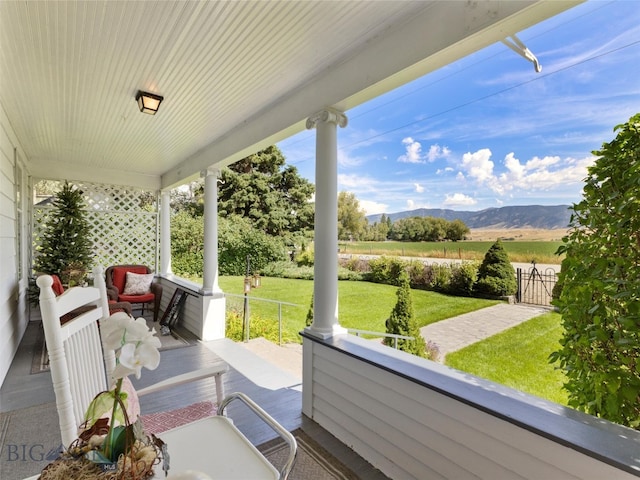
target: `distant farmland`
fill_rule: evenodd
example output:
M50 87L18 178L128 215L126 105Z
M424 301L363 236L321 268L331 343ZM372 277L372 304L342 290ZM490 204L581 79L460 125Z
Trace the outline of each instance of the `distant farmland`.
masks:
M340 253L422 257L427 258L444 258L474 260L482 260L494 241L437 242L400 242L396 241L374 242L339 242ZM563 242L557 241L502 240L502 243L512 262L523 262L528 263L532 261L539 263L559 264L563 258L554 254Z

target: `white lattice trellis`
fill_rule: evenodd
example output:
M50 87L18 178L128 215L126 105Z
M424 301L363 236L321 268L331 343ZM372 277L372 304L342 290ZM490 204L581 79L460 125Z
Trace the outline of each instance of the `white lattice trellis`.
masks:
M82 190L86 208L87 219L91 229L91 238L95 254L94 263L106 266L120 264L144 264L157 271L158 254L159 250L158 239L158 196L153 192L118 186L79 182L69 182ZM41 240L41 233L47 218L53 208L50 201L45 200L33 206L33 231L34 257Z

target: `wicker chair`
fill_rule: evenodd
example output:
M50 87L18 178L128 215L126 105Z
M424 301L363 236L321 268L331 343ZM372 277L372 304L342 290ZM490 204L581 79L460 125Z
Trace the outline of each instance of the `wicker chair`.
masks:
M139 304L142 310L141 315L144 315L144 305L151 305L153 308L153 317L154 323L158 321L159 312L163 289L161 284L155 281L151 283L149 292L139 294L126 294L125 290L128 272L140 275L153 273L146 265L115 265L107 268L105 272L105 278L108 296L110 300L114 300L118 302L128 302L134 305Z

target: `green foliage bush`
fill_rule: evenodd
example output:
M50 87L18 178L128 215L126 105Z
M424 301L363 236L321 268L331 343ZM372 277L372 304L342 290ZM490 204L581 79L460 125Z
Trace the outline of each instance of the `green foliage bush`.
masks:
M492 296L506 296L515 294L517 290L517 283L514 269L500 240L497 240L490 248L486 254L483 261L478 270L478 276L474 287L475 291L481 294Z
M583 192L583 200L572 206L573 213L569 232L558 252L566 254L559 277L562 292L554 303L561 312L564 331L559 350L550 356L550 361L559 363L569 379L564 385L569 394L569 405L586 412L640 430L640 300L640 214L640 114L636 114L625 124L616 126L617 137L593 153L599 157L589 169Z
M369 261L358 256L355 256L348 259L339 259L339 265L349 270L354 272L365 273L370 273L371 269L369 265Z
M473 262L465 262L458 264L452 264L448 289L448 293L454 294L460 296L470 296L472 295L478 272L479 263Z
M295 256L295 260L298 266L308 266L312 267L314 264L314 251L310 249L302 251Z
M279 332L278 321L264 319L263 317L251 314L249 319L250 327L249 326L250 339L258 338L262 337L274 343L278 344L279 340ZM237 342L244 341L243 334L243 311L231 310L227 311L226 320L226 337ZM282 336L282 343L300 343L300 337L293 336L283 329Z
M367 278L371 281L378 283L388 284L397 286L400 278L400 272L405 271L406 264L400 259L396 257L390 257L383 256L370 260L369 263L370 272L367 274Z
M405 261L397 257L388 257L382 256L371 260L351 259L345 264L353 269L362 272L361 278L371 282L397 285L400 271L405 271L409 276L411 288L431 290L459 296L472 296L474 292L474 287L479 265L475 262L470 262L443 264L437 263L426 265L420 260Z
M229 218L223 218L219 219L218 248L219 271L221 275L245 275L247 264L246 260L249 255L251 273L259 272L268 264L274 261L281 261L287 258L285 243L281 238L271 236L253 227L249 220L241 217L233 216Z
M203 257L204 225L202 217L193 217L186 211L180 211L171 218L171 238L172 260L172 270L178 275L194 277L202 277L203 273Z
M313 280L314 276L314 268L310 266L306 266L298 267L295 263L288 261L277 261L268 264L260 270L264 276L281 278L298 279ZM338 279L343 280L360 281L364 280L363 274L359 272L350 270L343 267L338 267Z
M443 293L448 292L449 290L451 275L451 266L447 264L434 264L430 266L431 272L431 282L429 286L432 290Z
M254 228L248 220L240 217L233 217L229 219L220 217L218 224L218 249L219 271L221 275L244 275L246 271L246 258L250 255L250 263L251 273L259 272L269 263L287 260L284 241L277 237L272 237L261 231ZM199 216L193 217L186 211L180 211L172 217L171 226L172 252L172 269L176 274L191 277L201 277L203 273L203 258L204 228L203 219Z

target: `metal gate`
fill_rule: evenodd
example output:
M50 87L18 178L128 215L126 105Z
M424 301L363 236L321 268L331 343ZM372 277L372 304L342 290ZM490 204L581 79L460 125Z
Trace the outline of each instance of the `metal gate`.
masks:
M541 273L537 268L534 261L531 268L526 270L518 268L516 272L518 289L516 295L516 302L523 303L547 306L551 306L553 288L558 280L554 269L548 268Z

